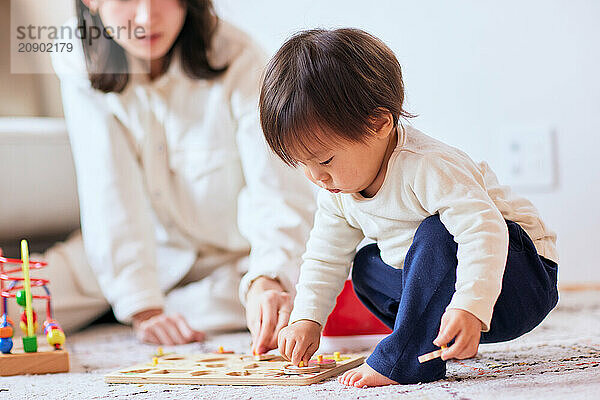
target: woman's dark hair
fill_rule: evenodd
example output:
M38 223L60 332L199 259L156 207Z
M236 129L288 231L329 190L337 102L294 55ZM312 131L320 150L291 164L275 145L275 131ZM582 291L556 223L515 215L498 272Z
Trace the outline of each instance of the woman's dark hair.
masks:
M299 163L294 156L299 151L309 151L316 144L324 144L324 135L329 135L328 140L365 141L378 116L390 112L396 126L400 117L409 118L414 116L403 109L404 89L400 64L392 51L382 41L362 30L345 28L333 30L316 29L299 32L284 43L268 64L263 81L260 96L260 120L266 140L273 151L288 165L294 166Z
M164 69L166 70L176 50L181 58L182 68L189 77L197 79L210 79L218 76L227 69L227 66L220 68L213 68L208 61L207 53L210 48L212 37L216 29L218 22L211 0L180 0L182 5L186 7L186 17L182 28L172 47L166 55ZM106 93L111 92L121 93L129 82L129 70L125 50L107 35L103 34L91 40L82 37L83 50L85 55L87 68L92 87ZM104 33L105 29L99 15L92 14L87 6L80 0L75 0L78 22L78 26Z

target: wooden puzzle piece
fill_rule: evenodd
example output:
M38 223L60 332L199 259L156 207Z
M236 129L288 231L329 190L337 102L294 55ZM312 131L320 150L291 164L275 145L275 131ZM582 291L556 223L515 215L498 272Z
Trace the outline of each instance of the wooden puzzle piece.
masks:
M232 354L235 352L231 351L225 351L223 346L219 346L217 351L214 353L221 354Z
M253 353L253 359L256 361L266 361L274 359L279 356L277 356L273 354L258 354L255 350Z
M318 355L316 360L313 360L315 359L309 361L309 366L318 366L322 369L332 368L336 366L336 361L333 359L325 359L323 355Z
M287 365L283 367L283 373L286 374L296 375L297 374L306 374L320 372L320 367L318 366L307 366L301 365L297 366L293 365Z
M340 352L334 352L333 355L333 359L336 361L342 361L346 359L348 359L348 357L342 357Z
M436 358L441 357L443 350L447 348L444 344L441 348L432 352L424 354L418 357L418 362L423 363L432 360Z

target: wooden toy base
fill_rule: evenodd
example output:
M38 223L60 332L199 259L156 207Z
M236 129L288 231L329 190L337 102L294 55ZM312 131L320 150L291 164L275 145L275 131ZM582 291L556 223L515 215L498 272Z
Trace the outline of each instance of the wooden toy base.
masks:
M0 376L24 375L29 374L41 374L69 372L69 358L67 350L55 350L47 345L40 345L37 352L31 353L26 353L20 348L13 349L11 354L0 354ZM12 339L15 341L16 346L21 339L17 337ZM45 338L38 338L38 343L42 343Z
M283 367L292 364L279 356L270 360L260 361L255 361L252 355L234 354L219 354L212 353L190 355L168 354L158 357L156 365L150 362L115 371L105 376L105 383L129 383L144 384L148 383L167 384L226 385L309 385L339 374L363 363L365 359L364 355L354 354L344 354L341 361L333 368L322 369L318 372L293 375L287 375L283 373ZM325 358L332 358L332 355L325 355Z

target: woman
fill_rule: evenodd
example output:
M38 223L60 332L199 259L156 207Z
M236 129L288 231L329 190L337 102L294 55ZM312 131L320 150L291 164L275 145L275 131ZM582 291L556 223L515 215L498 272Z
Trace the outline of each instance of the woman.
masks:
M79 235L50 250L47 255L56 276L58 268L72 268L73 281L54 290L58 319L68 328L82 325L111 306L119 322L132 323L140 339L151 343L178 344L202 339L204 331L237 329L248 325L253 337L253 350L261 353L277 346L277 332L287 324L300 258L312 222L313 194L298 174L275 159L265 147L257 118L257 104L260 76L265 60L261 50L244 34L215 16L210 0L76 0L78 24L91 33L97 28L108 33L73 40L76 48L70 53L55 53L53 63L61 82L64 109L77 173L83 238L88 268ZM246 300L246 319L240 300Z

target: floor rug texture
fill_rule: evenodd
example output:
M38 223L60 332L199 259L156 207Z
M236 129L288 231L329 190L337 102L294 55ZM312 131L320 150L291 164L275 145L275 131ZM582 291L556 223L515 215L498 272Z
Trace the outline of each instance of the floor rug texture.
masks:
M129 327L118 325L97 325L70 336L67 340L71 358L71 373L49 375L0 377L0 399L281 399L397 399L536 399L600 399L600 291L562 292L559 305L538 328L522 337L510 342L480 346L478 355L473 359L448 362L447 379L433 383L360 389L343 387L334 378L311 386L296 387L274 386L255 387L129 384L105 384L102 375L116 369L150 360L157 347L138 343ZM174 347L165 347L164 350L185 353L212 352L219 346L239 352L248 352L251 338L247 332L212 335L206 342Z

